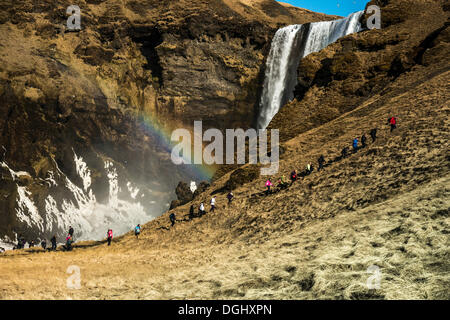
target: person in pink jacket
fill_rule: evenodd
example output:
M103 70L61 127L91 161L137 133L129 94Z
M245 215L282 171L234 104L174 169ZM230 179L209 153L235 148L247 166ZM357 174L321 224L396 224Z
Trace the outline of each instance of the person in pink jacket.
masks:
M107 238L108 246L112 245L111 244L112 238L113 238L113 234L112 229L109 229L107 233Z
M271 179L270 177L266 182L265 186L267 187L266 194L267 195L271 192L271 188L272 184Z

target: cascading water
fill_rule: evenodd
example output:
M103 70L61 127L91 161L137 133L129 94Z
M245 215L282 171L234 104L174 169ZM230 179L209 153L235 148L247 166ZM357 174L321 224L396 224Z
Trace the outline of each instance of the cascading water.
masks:
M267 60L266 69L266 73L263 92L261 99L261 107L258 122L258 128L264 129L277 112L280 106L293 99L293 89L291 93L288 88L296 86L296 71L301 54L301 42L304 29L303 25L291 25L278 30L273 38L270 52Z
M283 105L294 98L293 92L297 83L297 70L300 59L310 54L321 50L338 39L351 33L359 32L361 28L359 21L365 11L360 11L354 13L343 19L328 21L311 23L308 25L293 25L282 28L277 31L272 41L270 52L267 60L264 84L260 104L260 110L257 122L257 127L261 129L265 129L275 115Z

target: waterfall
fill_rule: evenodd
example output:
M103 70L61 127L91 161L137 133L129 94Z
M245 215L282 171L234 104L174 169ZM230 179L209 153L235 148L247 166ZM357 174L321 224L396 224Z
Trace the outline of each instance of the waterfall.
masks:
M361 28L359 20L365 11L360 11L354 13L343 19L331 21L318 22L302 25L293 25L282 28L277 31L272 41L271 48L267 59L265 76L262 95L260 102L260 110L257 122L257 128L265 129L275 115L283 105L294 98L294 90L297 83L297 70L300 59L310 54L321 50L338 39L351 33L359 32Z
M271 47L267 61L263 92L261 97L260 110L257 126L263 130L278 111L280 106L293 99L293 90L290 91L289 88L294 88L296 84L298 62L301 57L301 50L302 36L305 30L304 25L291 25L278 30L275 35L272 41Z

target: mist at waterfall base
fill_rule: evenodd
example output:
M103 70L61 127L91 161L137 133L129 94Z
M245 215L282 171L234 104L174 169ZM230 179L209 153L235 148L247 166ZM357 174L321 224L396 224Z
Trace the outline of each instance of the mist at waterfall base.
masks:
M124 233L130 230L136 223L148 221L152 218L138 201L129 201L120 199L118 195L122 191L119 185L119 179L117 171L112 162L104 161L104 168L109 181L108 199L106 203L98 202L91 188L91 172L83 159L74 152L74 160L77 175L82 179L82 187L77 186L73 181L56 166L56 172L49 171L47 178L42 180L48 187L48 192L43 207L35 202L32 194L26 186L17 185L16 216L22 226L21 229L31 229L42 235L57 234L63 236L70 226L74 227L76 240L99 240L105 237L107 228L112 228L116 234ZM136 200L139 195L139 189L128 181L127 186L131 199ZM30 175L26 172L16 172L3 162L2 166L8 168L14 181L21 175ZM16 239L4 239L8 242L16 242L18 236L16 231ZM45 238L44 235L38 238Z
M115 163L109 160L102 160L104 165L102 174L107 178L107 183L103 185L108 198L99 201L93 191L92 171L83 158L73 151L73 164L77 174L69 178L59 167L55 161L55 171L49 171L45 179L38 178L41 185L46 185L44 198L36 198L32 186L21 185L20 180L24 176L32 176L27 172L14 170L5 162L0 162L0 166L8 171L13 181L17 192L15 210L16 216L20 226L14 232L14 238L4 236L0 241L0 248L9 249L16 244L18 236L25 233L25 240L49 238L55 234L58 238L58 242L62 242L70 226L75 229L74 240L100 240L105 238L107 230L111 228L116 236L131 231L138 224L143 224L153 219L169 208L169 203L175 196L175 186L161 185L168 181L161 171L159 178L149 182L145 186L137 185L118 170ZM192 174L186 174L186 178L193 178Z
M260 109L257 121L257 127L264 130L281 107L294 98L294 90L297 83L297 69L301 58L305 57L311 53L319 51L340 38L349 34L361 31L361 25L359 21L365 11L358 11L343 19L328 21L311 23L303 25L292 25L279 29L276 33L272 41L271 48L267 59L264 83L260 103Z

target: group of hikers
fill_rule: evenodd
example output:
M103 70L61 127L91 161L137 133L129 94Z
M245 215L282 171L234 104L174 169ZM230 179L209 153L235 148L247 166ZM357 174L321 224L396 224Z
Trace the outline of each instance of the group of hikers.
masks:
M74 237L74 230L72 226L69 226L69 230L65 239L65 244L61 247L65 251L70 251L73 249ZM41 246L44 251L56 251L57 247L57 239L55 234L50 240L51 244L50 248L47 247L47 242L45 238L41 242ZM23 236L18 236L18 244L12 249L24 249L27 242ZM108 229L106 239L108 246L110 246L113 238L113 233L112 229ZM139 223L134 229L135 236L138 239L142 229ZM34 247L35 245L34 241L32 240L28 242L30 248Z
M277 187L279 191L287 188L300 178L310 175L313 172L314 168L312 164L308 163L304 171L299 174L295 168L290 175L290 184L283 174L278 181ZM198 212L196 215L193 203L190 207L188 218L188 221L206 214L204 202L201 202L198 208ZM359 140L356 136L352 142L353 153L355 153L361 148L365 148L367 144L367 139L364 133ZM71 252L74 241L73 237L74 233L74 229L70 226L63 249ZM56 234L51 239L51 248L47 248L47 243L45 239L41 241L41 247L45 250L52 251L56 251L57 245ZM390 126L390 133L397 127L397 117L390 117L387 122ZM264 194L268 195L272 193L273 184L270 177L265 184L266 189ZM321 154L317 160L318 164L318 172L324 169L325 162L325 157ZM341 156L333 160L336 161L346 158L349 154L349 149L346 145L341 151ZM26 241L23 236L19 236L17 246L13 249L21 249L25 248ZM377 128L372 128L369 133L373 144L377 138ZM216 204L216 196L213 196L210 201L210 212L215 212ZM112 229L108 229L107 234L107 243L110 247L113 237ZM172 228L177 221L175 213L170 213L169 218ZM134 229L135 238L138 239L142 229L140 223ZM234 195L232 191L227 194L228 204L230 205L234 199ZM36 243L32 240L28 242L30 248L34 247Z
M291 183L287 182L285 176L281 176L278 182L277 189L281 190L285 189L294 183L300 177L304 177L311 174L313 170L313 165L310 163L308 163L304 171L299 174L298 175L297 170L293 170L290 175ZM355 137L352 142L353 153L356 153L359 149L367 147L367 139L365 134L362 134L360 142L358 138L359 137ZM396 128L397 124L397 117L390 117L387 122L390 126L390 133ZM272 189L273 185L271 177L265 183L266 190L264 194L268 195L272 193ZM349 149L346 145L341 151L341 156L335 159L335 162L345 158L349 155ZM318 172L324 169L325 159L323 155L320 155L318 159ZM370 135L373 143L377 140L377 127L370 130ZM330 161L331 164L333 161ZM361 144L360 146L359 141Z
M189 221L195 218L201 217L202 216L206 214L206 211L204 202L200 202L197 213L195 213L195 208L193 204L190 207L187 221ZM209 212L215 212L216 206L216 196L213 196L210 201L210 208ZM171 213L169 216L169 219L171 223L171 227L173 227L176 222L177 222L175 213ZM234 195L232 191L231 191L227 194L228 204L230 205L234 199ZM182 221L186 221L187 220L180 220Z
M28 247L31 248L35 247L36 244L35 244L34 240L32 240L26 241L24 237L21 234L18 238L17 244L13 249L13 250L20 249L24 249L26 244L28 243ZM51 251L55 251L57 246L56 234L50 240L51 244L51 247L47 247L47 243L46 239L43 239L40 243L41 247L45 250Z
M282 190L287 188L300 178L310 175L314 171L314 166L310 163L308 163L304 171L298 174L297 170L293 170L290 175L290 184L283 175L279 178L277 186L278 190ZM352 142L353 153L356 153L358 150L367 146L367 138L365 134L362 134L359 141L358 137L355 137ZM203 216L206 212L204 202L201 202L198 208L198 213L195 215L195 208L193 204L190 207L188 218L188 221L194 219L194 218ZM318 172L324 169L326 161L324 155L320 155L317 160L318 164ZM273 183L270 177L265 184L266 189L264 194L268 195L272 193ZM397 126L397 117L390 117L387 122L390 126L391 133ZM334 160L338 161L349 156L349 149L346 145L341 152L341 156ZM373 144L377 138L377 128L372 128L369 133ZM216 207L216 197L212 196L210 203L210 212L214 212ZM177 222L175 213L170 213L169 218L172 227ZM232 202L234 195L232 191L227 194L228 204ZM329 161L330 165L333 161ZM186 221L185 219L180 221Z

